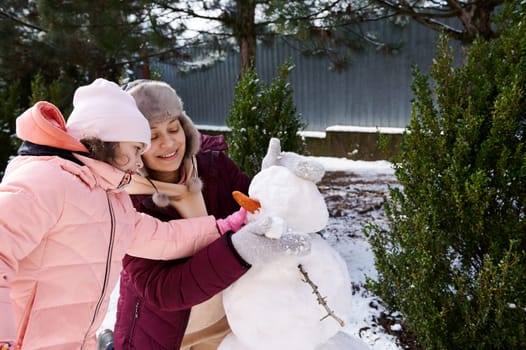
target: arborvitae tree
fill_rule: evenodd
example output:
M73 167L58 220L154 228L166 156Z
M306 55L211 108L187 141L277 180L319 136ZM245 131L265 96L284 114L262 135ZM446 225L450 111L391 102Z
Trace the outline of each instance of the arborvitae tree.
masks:
M499 27L500 37L492 41L476 40L464 66L454 68L453 55L444 37L439 44L439 52L428 76L415 69L413 89L415 97L410 124L403 140L402 149L394 163L397 178L402 187L390 189L391 201L385 208L389 221L388 227L371 226L366 231L374 252L378 278L369 285L391 308L402 313L409 329L415 332L419 341L427 349L526 349L526 23L524 19L526 4L515 0L504 9Z
M252 69L247 70L242 76L236 87L234 100L225 124L231 128L231 134L228 140L230 156L243 171L250 175L256 174L260 169L262 159L266 153L269 141L273 137L278 137L281 141L282 150L301 153L305 153L305 144L298 132L304 129L305 125L301 120L301 116L297 113L292 96L293 91L291 86L287 81L291 68L290 63L287 62L279 67L279 74L270 85L265 85L259 80L256 72Z

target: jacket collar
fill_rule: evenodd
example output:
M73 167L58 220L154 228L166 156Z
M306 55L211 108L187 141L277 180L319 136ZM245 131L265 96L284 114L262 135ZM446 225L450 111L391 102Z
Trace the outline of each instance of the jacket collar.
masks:
M97 185L107 191L119 191L125 188L131 182L131 174L118 169L104 162L100 161L78 154L74 154L85 166L79 168L83 171L78 174L91 188ZM92 174L91 179L87 183L83 176L87 172ZM72 165L78 166L72 162Z
M74 156L72 151L67 150L53 147L49 146L45 146L36 144L29 141L23 141L21 145L18 150L18 154L21 155L47 156L58 156L64 159L72 161L80 165L84 165L79 159Z

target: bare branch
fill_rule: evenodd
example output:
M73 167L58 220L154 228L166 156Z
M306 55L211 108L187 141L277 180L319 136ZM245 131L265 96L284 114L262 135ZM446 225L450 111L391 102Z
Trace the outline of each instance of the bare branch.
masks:
M38 26L21 20L16 17L16 16L9 13L3 10L0 10L0 16L2 16L16 23L29 28L40 31L44 32L48 32L42 28Z
M327 311L327 315L320 319L320 322L327 318L331 317L336 320L341 327L345 327L345 322L341 319L335 315L334 311L330 309L327 303L326 298L320 294L318 286L309 278L308 273L304 270L302 265L299 263L298 268L303 277L302 281L310 285L313 291L319 304Z

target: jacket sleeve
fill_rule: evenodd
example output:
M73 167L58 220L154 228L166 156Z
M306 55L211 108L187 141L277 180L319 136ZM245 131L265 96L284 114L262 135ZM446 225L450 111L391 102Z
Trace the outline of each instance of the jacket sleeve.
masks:
M0 313L2 321L0 323L0 341L15 340L15 328L11 303L9 295L11 281L17 273L20 261L26 257L42 240L44 236L57 221L63 205L64 197L63 191L58 190L51 179L61 178L58 176L45 175L50 173L49 165L38 162L28 164L7 172L0 186Z
M224 218L231 214L239 209L239 205L233 200L232 191L238 191L247 194L251 179L245 174L241 170L235 163L222 152L212 151L200 152L197 159L199 167L199 171L203 179L205 185L203 191L208 211L217 218Z
M188 259L162 263L154 262L146 264L143 259L124 259L124 269L131 272L132 282L138 294L150 303L163 310L170 311L185 309L205 301L226 288L243 275L251 266L241 258L233 247L230 238L232 233L228 233L215 241L192 257Z
M144 258L162 260L171 260L191 256L210 243L220 237L214 216L207 216L185 219L178 219L164 222L147 214L134 211L136 216L135 225L135 234L133 242L127 252L128 255Z

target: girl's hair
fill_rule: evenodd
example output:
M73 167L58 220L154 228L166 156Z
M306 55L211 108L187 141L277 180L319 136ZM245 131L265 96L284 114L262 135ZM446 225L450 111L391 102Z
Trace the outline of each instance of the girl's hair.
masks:
M79 141L89 150L89 157L98 160L111 164L114 164L117 154L118 142L111 142L103 141L97 138L84 138Z

